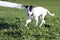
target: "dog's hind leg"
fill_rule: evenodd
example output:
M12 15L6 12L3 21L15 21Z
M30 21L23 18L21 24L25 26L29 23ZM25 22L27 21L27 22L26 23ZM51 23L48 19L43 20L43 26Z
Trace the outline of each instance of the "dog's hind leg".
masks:
M46 16L40 16L41 21L42 21L40 25L39 24L40 28L44 23L45 25L45 22L44 17Z

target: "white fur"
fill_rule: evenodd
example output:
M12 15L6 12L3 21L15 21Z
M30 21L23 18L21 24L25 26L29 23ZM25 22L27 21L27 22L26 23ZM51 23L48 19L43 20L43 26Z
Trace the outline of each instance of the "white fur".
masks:
M46 9L42 7L35 7L35 9L34 7L30 13L29 9L26 9L29 11L27 11L29 14L30 15L27 20L26 21L25 27L26 26L31 22L32 18L34 18L36 22L36 26L38 26L38 17L40 17L41 21L42 21L40 25L40 28L44 23L45 25L45 22L44 17L45 17L47 13L52 16L54 16L54 13L52 14ZM31 16L32 12L33 14L33 16Z

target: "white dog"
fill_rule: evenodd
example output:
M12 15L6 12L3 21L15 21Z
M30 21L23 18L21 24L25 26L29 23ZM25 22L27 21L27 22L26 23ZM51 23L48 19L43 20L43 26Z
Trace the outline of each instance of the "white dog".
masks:
M52 16L54 16L54 13L52 14L46 9L42 7L33 7L32 5L28 6L29 5L25 6L28 16L28 19L26 21L25 27L26 26L31 22L32 18L34 18L36 22L36 25L34 26L38 26L38 17L40 17L41 21L42 21L40 25L40 27L44 24L46 24L44 18L45 17L47 13Z

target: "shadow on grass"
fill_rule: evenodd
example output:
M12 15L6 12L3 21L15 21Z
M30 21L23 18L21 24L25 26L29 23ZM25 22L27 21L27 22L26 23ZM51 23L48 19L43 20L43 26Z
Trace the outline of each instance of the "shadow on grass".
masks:
M14 24L11 25L7 23L0 23L0 30L3 29L9 29L11 27L13 29L17 29L18 27L18 25Z
M15 20L16 20L14 24L10 24L5 22L5 20L8 20L3 17L0 17L0 22L1 20L0 25L0 29L7 29L11 27L12 28L14 29L17 28L15 29L19 28L20 25L16 23L20 23L20 19L16 17Z
M48 24L44 24L45 27L49 28L52 27Z
M22 31L21 30L19 31L14 31L8 32L4 32L4 35L6 35L16 38L17 37L21 37L22 35Z

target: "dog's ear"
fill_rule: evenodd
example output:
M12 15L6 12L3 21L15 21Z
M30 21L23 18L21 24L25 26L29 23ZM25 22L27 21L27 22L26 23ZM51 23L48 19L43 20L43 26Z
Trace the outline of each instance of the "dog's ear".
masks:
M33 7L33 5L30 5L29 8L30 11L32 11Z
M30 5L26 5L25 8L26 8Z
M29 5L32 7L33 7L33 5Z
M34 6L32 5L30 5L31 10Z
M26 8L30 5L22 5Z

